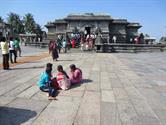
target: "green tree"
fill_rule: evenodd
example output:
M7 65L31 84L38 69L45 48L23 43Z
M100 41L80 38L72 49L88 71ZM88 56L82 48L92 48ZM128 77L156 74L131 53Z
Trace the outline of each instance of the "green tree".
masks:
M0 23L3 23L4 21L2 17L0 15Z
M35 33L36 29L36 24L32 14L28 13L27 15L26 13L23 19L25 28L25 32L30 33Z
M43 34L41 26L38 24L36 24L35 29L35 34L39 35L37 36L42 36L42 32Z
M24 33L24 28L23 21L21 20L19 15L15 13L12 13L12 12L8 14L7 23L10 25L11 29L13 35L17 35L21 33Z

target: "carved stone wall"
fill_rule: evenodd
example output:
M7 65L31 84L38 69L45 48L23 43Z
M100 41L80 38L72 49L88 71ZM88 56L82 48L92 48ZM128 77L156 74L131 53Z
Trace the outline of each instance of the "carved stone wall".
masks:
M90 33L96 33L96 29L100 29L100 30L102 37L103 38L104 38L107 43L110 43L114 41L112 39L114 35L116 38L117 43L125 43L129 41L131 37L133 38L139 33L137 33L139 28L142 27L138 24L140 23L130 23L125 19L112 19L110 16L106 15L85 14L82 15L78 14L80 15L70 15L63 19L55 21L56 22L49 23L45 26L48 28L48 33L54 33L55 35L59 33L66 33L71 34L76 28L79 32L83 33L88 26L90 30Z
M125 43L126 41L126 33L127 35L126 29L126 25L120 24L111 24L110 27L110 42L113 42L112 38L113 40L113 36L116 36L116 42L119 43Z
M138 29L134 27L128 27L127 30L127 43L134 43L134 38L138 36Z

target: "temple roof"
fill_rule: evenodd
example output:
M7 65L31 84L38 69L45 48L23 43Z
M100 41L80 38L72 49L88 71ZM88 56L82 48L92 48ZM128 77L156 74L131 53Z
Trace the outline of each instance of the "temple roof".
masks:
M49 22L44 26L48 28L50 27L54 27L55 26L53 22Z
M67 22L63 19L58 19L53 22L49 22L44 26L47 27L51 27L56 25L54 24L67 24Z
M61 24L65 25L63 24L67 24L71 21L96 21L96 20L99 21L110 21L110 23L121 25L126 25L129 29L130 27L133 28L138 28L143 27L138 23L133 23L133 22L131 23L126 20L128 19L113 19L110 15L106 14L99 14L89 13L85 13L83 14L69 14L66 18L60 19L56 19L55 21L51 22L49 22L45 25L47 28L52 27L57 27L55 26Z
M123 24L128 24L127 20L125 19L113 19L112 23Z
M54 24L61 24L68 23L63 19L59 19L55 20Z
M84 14L70 14L64 19L67 20L112 20L111 16L104 14L96 14L90 13L86 13Z
M130 23L126 26L129 27L136 27L141 28L142 26L138 23Z

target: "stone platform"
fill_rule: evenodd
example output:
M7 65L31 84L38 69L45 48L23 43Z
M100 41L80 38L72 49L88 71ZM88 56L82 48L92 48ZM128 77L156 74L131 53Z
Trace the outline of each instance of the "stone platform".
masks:
M97 53L85 52L83 53L71 50L71 52L66 54L60 54L59 61L55 62L52 61L51 57L47 57L37 60L30 61L11 67L11 70L7 71L0 69L0 125L166 125L166 61L166 52L144 53L112 53L114 54L106 53ZM60 91L57 97L57 100L49 101L45 93L40 92L36 84L39 78L40 73L44 70L44 65L49 62L53 63L53 75L57 74L56 67L59 64L63 65L65 70L69 73L69 65L73 63L75 64L83 70L84 81L82 85L74 86L69 90L65 91Z

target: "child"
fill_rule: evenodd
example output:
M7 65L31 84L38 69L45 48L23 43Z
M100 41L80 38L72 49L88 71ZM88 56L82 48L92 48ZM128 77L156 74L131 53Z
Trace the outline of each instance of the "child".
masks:
M45 72L42 73L40 77L40 79L38 83L38 85L41 91L46 92L48 92L48 97L49 95L48 99L50 100L54 100L55 98L56 92L56 88L55 90L52 86L53 83L51 79L52 73L51 75L52 69L52 64L51 63L47 63Z
M63 89L61 90L65 90L69 89L71 84L70 83L69 77L68 76L66 72L64 71L62 66L60 65L57 66L58 73L56 79L57 77L57 82L59 86L59 88Z

